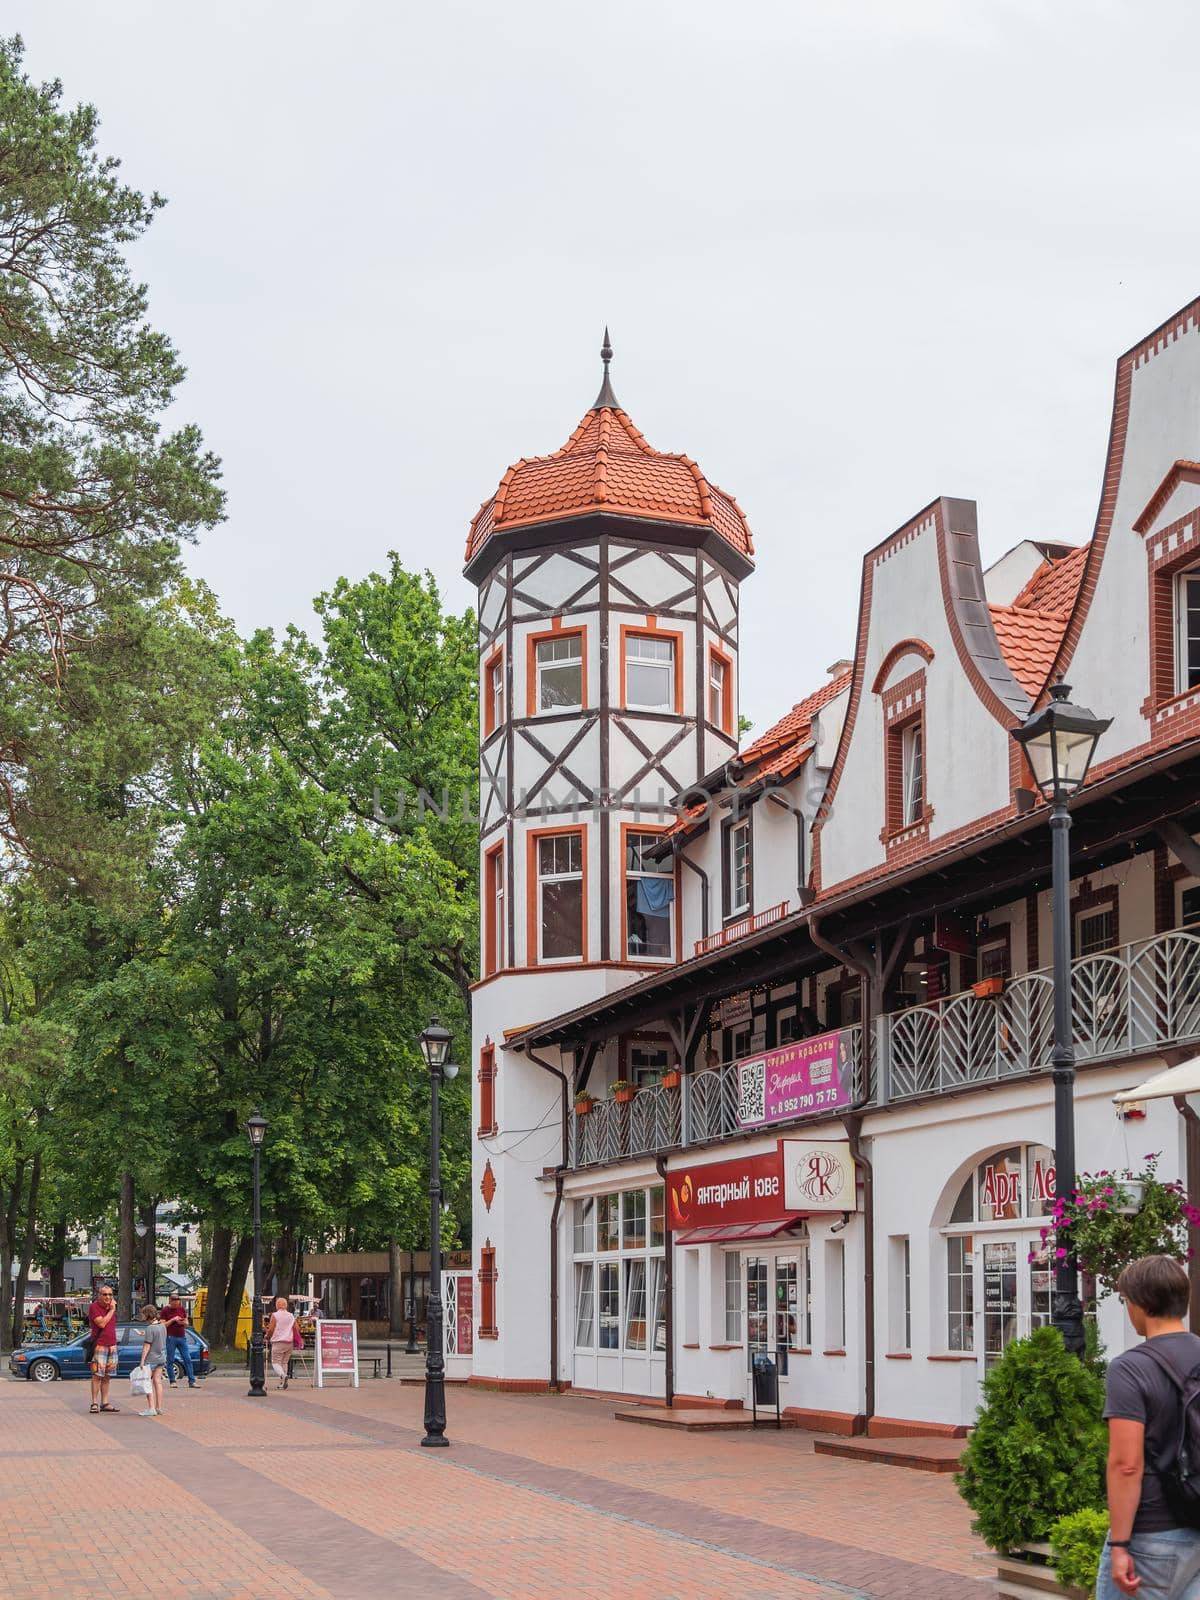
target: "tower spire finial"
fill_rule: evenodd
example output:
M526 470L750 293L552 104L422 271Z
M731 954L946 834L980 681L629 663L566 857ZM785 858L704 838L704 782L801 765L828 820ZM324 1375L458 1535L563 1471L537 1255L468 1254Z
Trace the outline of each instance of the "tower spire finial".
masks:
M620 409L619 403L611 386L609 368L613 355L608 326L606 325L600 354L603 362L603 377L600 391L591 409L596 410L605 408Z

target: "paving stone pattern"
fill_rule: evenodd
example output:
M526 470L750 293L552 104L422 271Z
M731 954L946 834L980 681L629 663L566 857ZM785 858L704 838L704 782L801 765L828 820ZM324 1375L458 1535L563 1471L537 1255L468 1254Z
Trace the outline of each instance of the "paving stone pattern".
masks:
M166 1417L143 1420L126 1400L117 1416L90 1417L86 1384L0 1381L0 1596L5 1600L89 1600L97 1593L135 1593L164 1580L200 1600L485 1600L725 1600L733 1595L775 1600L986 1600L985 1568L952 1484L931 1474L816 1455L811 1437L795 1431L688 1435L622 1426L604 1401L448 1391L450 1450L421 1450L421 1389L387 1381L319 1392L298 1387L251 1402L239 1385L213 1382L168 1394Z

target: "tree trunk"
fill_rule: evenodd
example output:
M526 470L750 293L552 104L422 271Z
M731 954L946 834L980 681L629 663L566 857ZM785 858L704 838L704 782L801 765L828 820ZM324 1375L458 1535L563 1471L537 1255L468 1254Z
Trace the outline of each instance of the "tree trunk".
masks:
M405 1334L405 1309L403 1297L403 1267L402 1252L394 1236L389 1241L388 1249L389 1261L389 1332L392 1338L402 1338Z
M138 1220L145 1230L140 1242L138 1272L145 1282L145 1299L147 1303L157 1303L156 1271L157 1267L157 1241L156 1218L158 1203L153 1200L142 1204L138 1208Z
M61 1297L65 1295L65 1262L67 1258L67 1224L65 1219L59 1218L54 1221L52 1229L51 1244L52 1257L49 1267L50 1293L52 1297Z
M119 1240L117 1306L117 1321L128 1322L133 1318L133 1280L135 1268L135 1204L134 1181L132 1173L122 1173L119 1203Z
M0 1189L0 1351L6 1348L14 1319L12 1266L16 1245L16 1220L23 1188L25 1161L19 1158L15 1165L12 1182L5 1191Z
M225 1312L221 1343L232 1348L237 1344L237 1329L247 1277L253 1259L253 1233L247 1233L240 1238L233 1258L225 1304Z
M224 1327L226 1298L228 1290L230 1256L232 1244L232 1230L224 1226L217 1226L212 1229L205 1280L207 1294L201 1334L211 1347L221 1346Z
M21 1342L23 1330L23 1307L35 1243L37 1207L41 1170L41 1153L34 1154L31 1168L23 1234L21 1242L18 1272L14 1288L12 1322L12 1335L14 1347Z
M303 1280L304 1276L302 1271L304 1255L304 1242L302 1237L297 1237L294 1244L292 1260L289 1267L292 1293L307 1293L307 1287Z

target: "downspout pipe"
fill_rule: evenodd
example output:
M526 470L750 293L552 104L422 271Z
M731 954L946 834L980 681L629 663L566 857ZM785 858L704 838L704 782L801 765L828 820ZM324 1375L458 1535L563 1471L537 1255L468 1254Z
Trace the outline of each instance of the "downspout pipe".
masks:
M568 1153L568 1096L569 1084L566 1074L562 1069L539 1057L531 1050L527 1050L528 1058L559 1080L561 1097L561 1142L560 1159L555 1170L555 1198L549 1226L550 1310L550 1337L549 1390L556 1394L560 1389L558 1368L559 1320L559 1263L558 1228L563 1199L563 1189Z
M780 791L774 790L766 796L769 803L791 814L796 821L797 843L796 887L797 891L797 904L802 907L811 901L812 894L807 885L805 815L801 807L795 805Z
M682 840L673 843L672 847L675 858L691 869L699 877L701 884L701 938L707 939L709 932L709 878L704 869L682 852Z
M864 1186L863 1218L864 1224L863 1244L864 1256L864 1408L866 1429L869 1433L876 1406L876 1356L873 1164L864 1153L861 1138L862 1117L860 1113L850 1113L842 1118L847 1135L852 1159L863 1172Z
M673 1235L670 1220L670 1208L664 1204L664 1287L666 1347L665 1358L665 1400L668 1408L673 1407L675 1387L673 1286ZM666 1190L667 1166L667 1155L659 1153L655 1159L655 1168Z

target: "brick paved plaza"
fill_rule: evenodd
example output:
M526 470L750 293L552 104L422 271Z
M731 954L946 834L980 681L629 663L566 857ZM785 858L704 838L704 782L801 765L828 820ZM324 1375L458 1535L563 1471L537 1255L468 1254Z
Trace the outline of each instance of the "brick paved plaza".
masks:
M165 1418L140 1420L120 1384L120 1416L91 1417L84 1383L0 1383L0 1594L7 1600L141 1592L149 1581L176 1580L181 1592L208 1600L405 1600L528 1597L532 1600L713 1600L742 1595L770 1600L864 1596L916 1600L982 1600L987 1592L965 1512L948 1477L816 1455L805 1433L682 1434L616 1422L611 1402L449 1390L451 1450L420 1450L422 1389L385 1380L321 1393L299 1386L251 1403L241 1377L220 1374L194 1392L169 1392Z

